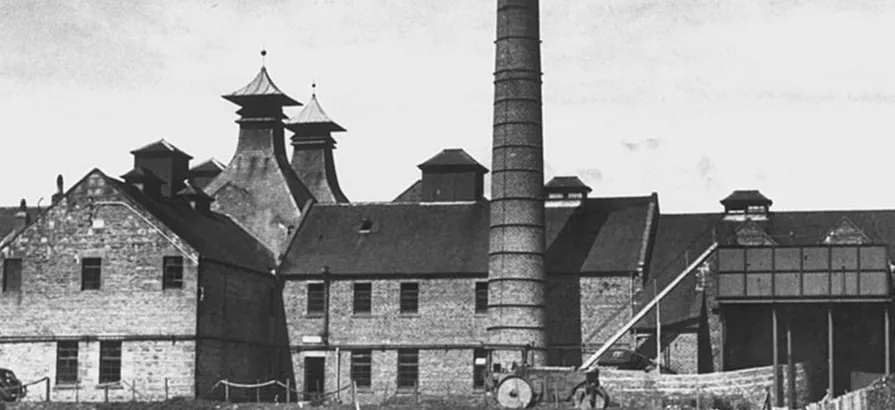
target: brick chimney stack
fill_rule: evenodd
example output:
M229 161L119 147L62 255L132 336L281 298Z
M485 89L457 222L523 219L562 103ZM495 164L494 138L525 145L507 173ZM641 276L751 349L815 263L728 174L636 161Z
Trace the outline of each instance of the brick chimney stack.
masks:
M62 198L64 194L63 187L64 183L63 182L63 176L59 173L56 180L57 192L51 196L51 203L54 204L58 203Z
M489 342L494 347L492 362L507 368L514 362L526 361L535 366L546 364L546 357L544 236L543 149L541 98L541 73L538 0L497 0L497 24L492 164L492 195L490 204L489 293ZM530 346L529 356L523 359L519 349Z

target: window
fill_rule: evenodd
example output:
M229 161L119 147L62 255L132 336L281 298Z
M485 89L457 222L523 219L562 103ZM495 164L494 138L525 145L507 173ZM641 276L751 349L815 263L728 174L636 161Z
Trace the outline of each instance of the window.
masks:
M2 292L18 292L21 288L22 264L22 260L17 258L15 259L11 258L9 259L5 259L3 265L3 271Z
M419 283L401 283L400 288L400 313L417 313L418 309Z
M372 350L367 349L363 350L355 350L351 351L351 367L350 372L352 380L356 383L358 387L371 387Z
M487 313L488 297L488 282L476 282L475 287L475 313Z
M57 343L56 383L57 384L75 384L78 380L78 341L61 341Z
M111 383L120 381L121 377L121 341L102 341L100 344L100 362L99 383Z
M473 386L475 388L484 388L485 384L485 373L487 362L487 354L485 349L481 348L475 348L473 354L474 363Z
M175 256L171 257L163 257L163 289L183 289L183 258L180 256Z
M415 388L418 384L418 373L419 353L418 349L399 349L398 351L397 388Z
M371 313L372 297L372 283L354 283L354 299L353 308L354 314L367 314Z
M324 311L325 298L324 293L324 285L321 283L308 283L307 288L307 315L322 315Z
M96 290L100 289L101 277L101 258L82 258L82 290Z

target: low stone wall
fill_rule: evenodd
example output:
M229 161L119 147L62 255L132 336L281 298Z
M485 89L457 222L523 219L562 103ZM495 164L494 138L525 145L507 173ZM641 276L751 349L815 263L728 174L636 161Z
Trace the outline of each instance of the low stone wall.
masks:
M719 400L730 404L736 408L761 408L773 386L773 365L736 371L701 374L670 375L632 371L604 370L601 373L601 382L610 394L612 401L625 406L654 405L658 402L664 404L677 404L694 406L697 401L701 402L700 407L710 408L712 401ZM796 401L797 407L805 406L809 392L809 382L805 367L798 363L795 367ZM787 377L786 366L781 366L781 381L786 398Z

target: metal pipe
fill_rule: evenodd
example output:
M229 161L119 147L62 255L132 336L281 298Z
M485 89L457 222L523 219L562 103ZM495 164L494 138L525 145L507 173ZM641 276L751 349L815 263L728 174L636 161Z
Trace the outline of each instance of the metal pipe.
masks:
M828 328L828 384L829 394L831 398L835 396L834 393L834 333L833 310L833 304L828 304L827 314Z
M786 331L786 336L787 368L787 393L789 409L795 409L795 401L796 397L795 390L795 372L792 351L792 317L791 312L787 312Z
M783 403L781 392L780 374L779 365L779 355L778 348L779 344L778 335L778 321L776 304L771 306L772 318L772 352L773 374L773 387L775 407L782 407Z
M884 352L885 359L884 366L885 374L887 375L891 373L891 354L890 347L891 349L890 322L890 304L885 304L884 307Z

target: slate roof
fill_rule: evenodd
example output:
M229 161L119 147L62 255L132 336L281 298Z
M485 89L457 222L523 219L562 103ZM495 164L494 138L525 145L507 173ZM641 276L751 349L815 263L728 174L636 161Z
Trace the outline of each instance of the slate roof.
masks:
M266 68L263 65L256 77L245 86L223 97L228 100L239 105L244 105L254 100L266 99L277 105L284 106L301 106L302 104L283 93L273 82L268 73Z
M209 159L189 169L190 173L218 173L222 171L226 166L214 158L209 158Z
M685 268L684 251L688 250L690 261L702 253L712 242L713 231L720 244L736 244L736 229L746 222L740 221L722 221L723 213L703 213L699 214L668 214L660 216L650 268L651 278L638 298L642 306L654 296L652 280L658 280L659 291ZM895 261L895 210L831 210L827 211L794 211L769 213L769 221L754 221L777 245L820 245L827 233L845 219L857 226L873 243L890 244L889 257ZM701 292L696 290L696 275L691 274L662 301L661 314L663 326L699 318L702 299ZM655 315L654 309L635 327L640 328L654 328Z
M490 215L488 202L420 203L315 204L307 214L294 239L280 269L282 274L317 274L327 265L334 274L458 274L466 273L485 274L488 270L489 221ZM614 274L636 270L639 260L650 197L594 198L585 200L579 207L545 208L547 250L545 260L549 274L574 272ZM364 219L373 222L370 233L358 232Z
M771 205L773 202L762 194L757 190L736 190L727 197L719 201L724 205L739 204L743 204L747 203L752 204L756 204Z
M441 167L465 167L474 168L482 172L487 173L489 170L478 162L464 150L459 148L457 149L445 149L426 161L418 165L418 168L423 170L428 168Z
M593 190L576 176L555 176L545 186L548 190L559 191L576 191L585 190L590 193Z
M422 202L422 180L417 180L410 186L404 191L395 198L392 202L413 202L417 203Z
M242 266L265 272L276 266L274 257L262 244L228 217L219 213L196 211L185 202L164 197L152 198L146 196L139 190L121 181L102 174L109 184L116 187L123 193L146 210L178 236L198 251L202 256L238 266Z
M313 93L311 98L307 105L294 117L286 121L286 127L296 132L302 128L310 126L315 129L330 132L344 132L346 130L331 119L325 112L320 105L316 97Z
M183 156L191 160L193 157L172 145L164 139L160 139L160 140L146 145L130 152L132 154L144 154L169 153L175 153Z
M143 167L136 167L121 176L122 179L126 181L141 182L148 182L165 183L162 179L149 170Z

